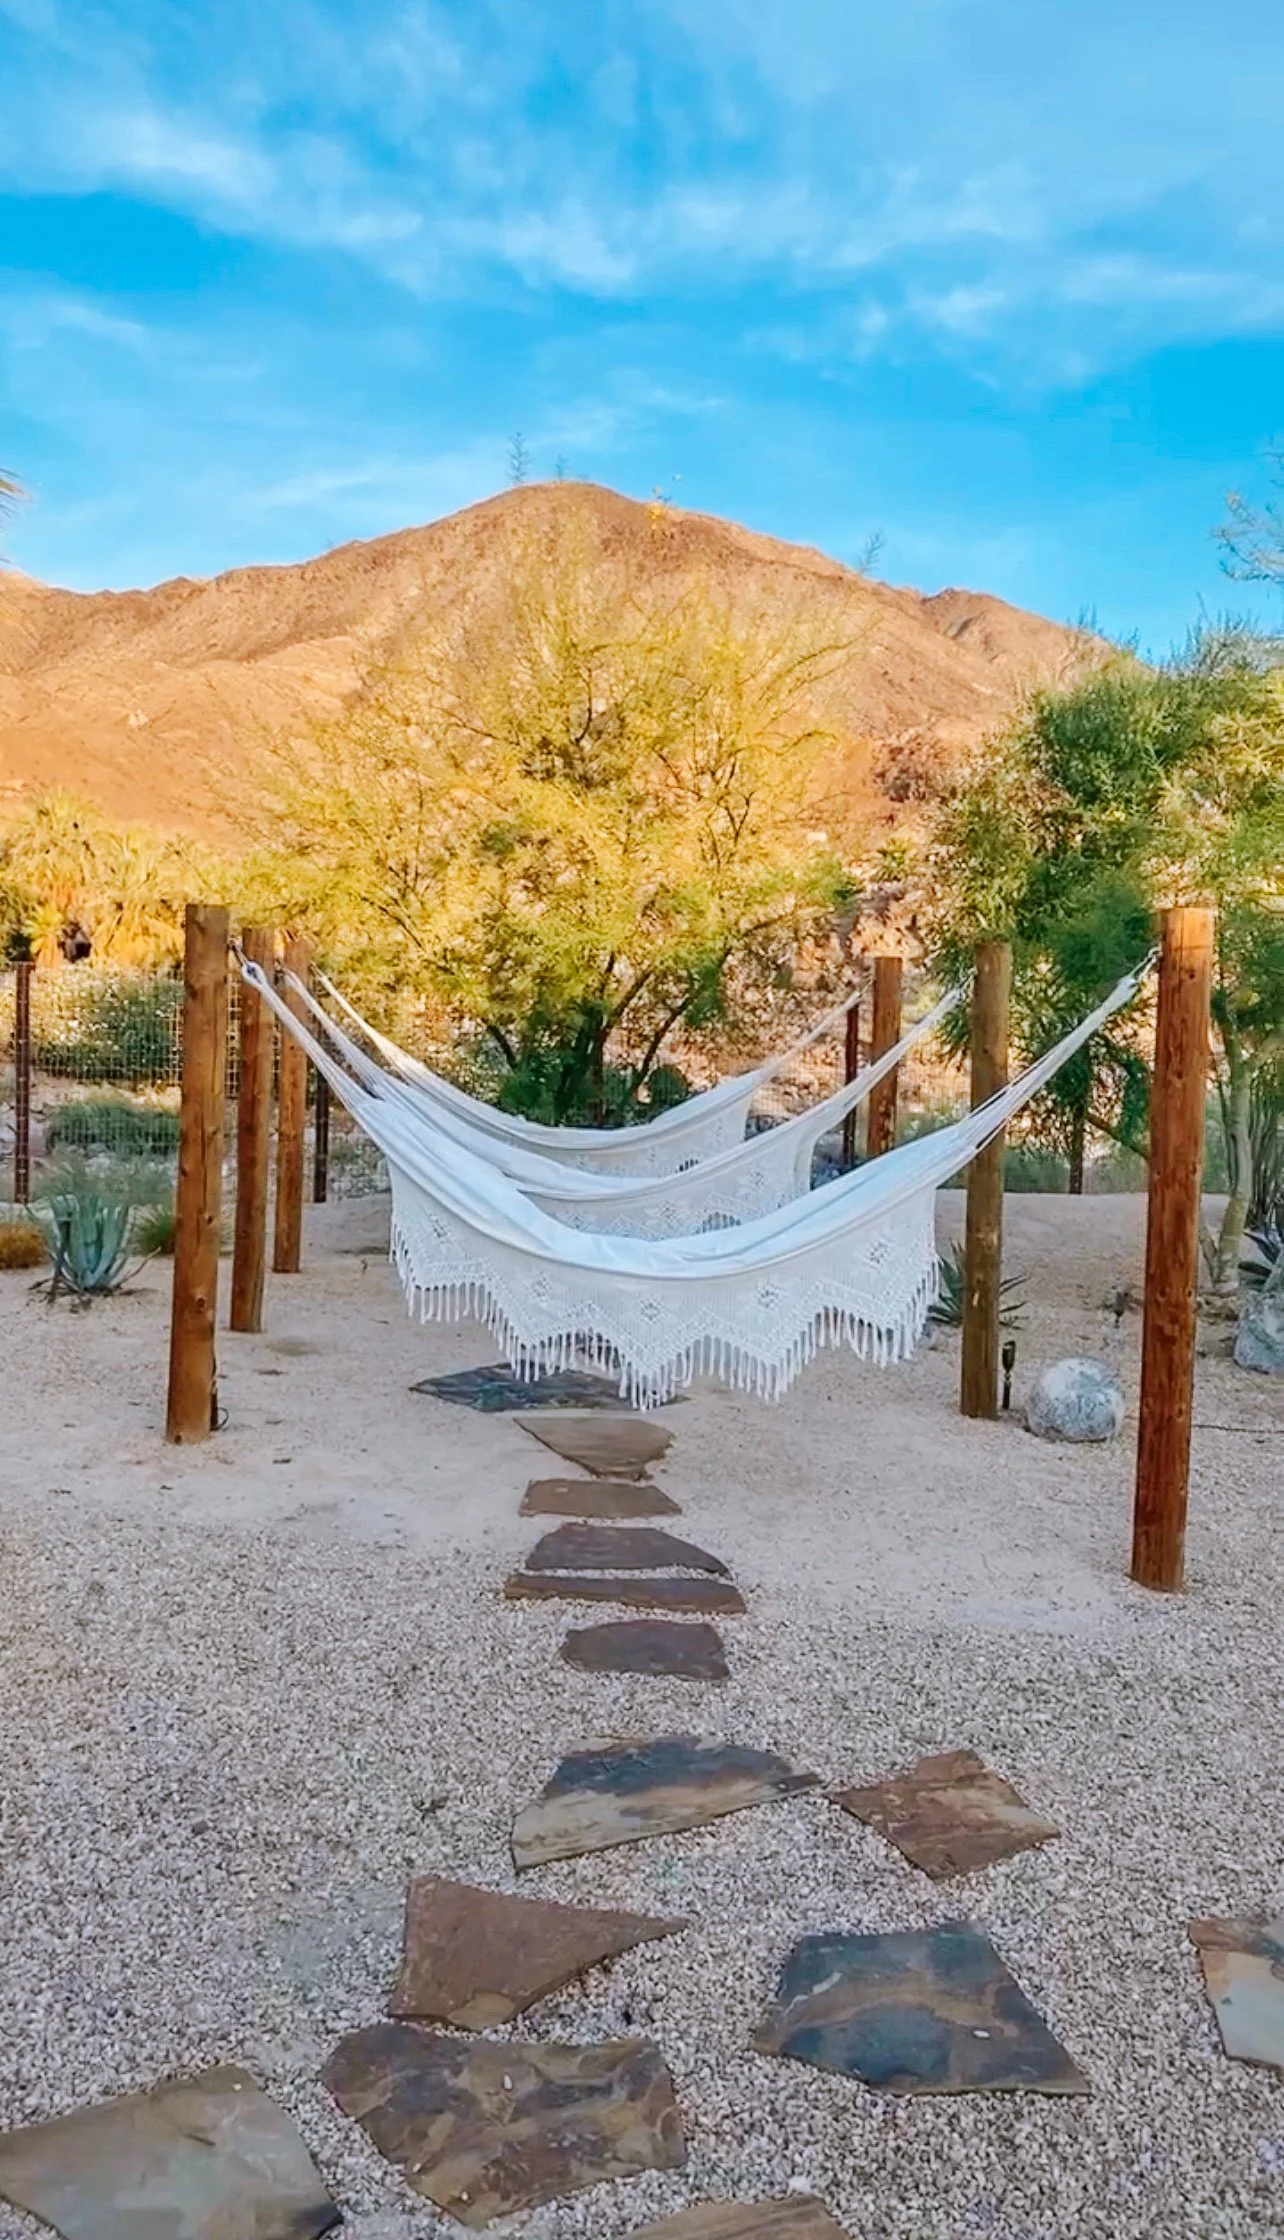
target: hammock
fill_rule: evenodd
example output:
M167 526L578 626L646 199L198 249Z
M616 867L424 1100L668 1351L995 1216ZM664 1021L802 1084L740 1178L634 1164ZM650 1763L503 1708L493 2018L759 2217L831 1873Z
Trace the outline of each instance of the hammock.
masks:
M535 1204L569 1226L585 1230L654 1238L693 1234L716 1223L736 1223L768 1211L809 1191L815 1146L926 1038L960 1000L960 990L951 991L893 1047L823 1102L789 1120L673 1174L639 1178L576 1170L488 1135L445 1105L430 1110L409 1088L370 1059L323 1010L302 980L287 972L283 981L311 1012L362 1085L372 1093L401 1101L418 1126L443 1134L506 1173Z
M648 1120L624 1128L596 1129L549 1126L504 1113L458 1089L370 1025L322 972L317 974L325 991L385 1059L392 1071L437 1111L445 1105L491 1136L585 1170L630 1175L669 1174L743 1140L748 1109L756 1092L841 1021L860 997L854 990L784 1052L751 1071L727 1079Z
M581 1355L618 1371L621 1394L642 1406L656 1405L703 1371L767 1399L780 1398L821 1345L843 1343L884 1363L905 1357L919 1338L937 1282L934 1192L976 1154L1137 989L1146 967L1129 976L1071 1033L980 1109L744 1226L659 1242L571 1231L529 1202L511 1179L455 1142L436 1142L411 1124L404 1108L357 1085L294 1015L258 965L245 961L241 970L386 1157L392 1188L392 1254L410 1305L426 1320L475 1315L485 1323L521 1375L567 1367Z

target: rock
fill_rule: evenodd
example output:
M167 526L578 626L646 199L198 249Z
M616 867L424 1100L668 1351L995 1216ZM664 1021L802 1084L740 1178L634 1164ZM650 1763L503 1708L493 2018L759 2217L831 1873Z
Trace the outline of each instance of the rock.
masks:
M1049 1365L1039 1375L1027 1403L1025 1419L1027 1428L1040 1437L1075 1442L1103 1442L1115 1438L1122 1428L1125 1412L1124 1393L1117 1377L1107 1364L1087 1358L1070 1357Z
M532 1481L527 1487L519 1513L523 1515L558 1515L588 1519L616 1519L679 1514L680 1504L648 1480L635 1482L594 1479L555 1478Z
M721 1683L729 1677L722 1639L712 1625L646 1619L614 1622L570 1631L560 1645L560 1655L567 1664L590 1671L663 1675Z
M1284 1290L1275 1285L1248 1294L1241 1310L1233 1348L1233 1360L1241 1368L1263 1374L1284 1374Z
M1053 1824L1031 1809L1004 1778L990 1770L971 1749L921 1759L903 1774L875 1785L835 1792L834 1802L894 1843L911 1862L936 1881L977 1870L1049 1840L1058 1832Z
M238 2240L317 2240L342 2222L291 2119L262 2092L247 2071L227 2065L0 2137L0 2196L38 2217L67 2240L141 2240L190 2240L194 2234L235 2234Z
M589 1372L569 1370L529 1378L517 1375L507 1364L499 1363L423 1379L409 1388L414 1392L483 1412L503 1412L540 1408L563 1409L567 1408L619 1410L619 1396L616 1382Z
M591 1574L543 1574L519 1572L509 1575L503 1590L507 1600L540 1599L606 1603L627 1607L704 1615L741 1615L747 1607L738 1589L727 1580L689 1577L604 1576Z
M1195 1920L1189 1924L1189 1934L1199 1950L1207 1993L1215 2012L1227 2056L1272 2068L1284 2075L1284 1918Z
M681 1569L728 1578L728 1565L698 1546L655 1527L569 1522L546 1534L527 1555L524 1567L531 1572L585 1572L598 1573Z
M672 1442L672 1434L638 1413L590 1414L564 1413L518 1420L521 1427L565 1460L598 1477L637 1480L647 1477L649 1464L661 1460Z
M401 2019L427 2019L478 2032L502 2024L583 1972L644 1942L681 1932L684 1922L521 1898L431 1876L414 1878L407 1894L403 1967L389 2002L389 2012Z
M464 2224L476 2228L588 2187L643 2171L676 2169L685 2161L685 2143L671 2079L656 2045L645 2040L610 2041L590 2046L451 2038L392 2021L357 2030L340 2040L324 2070L324 2081L342 2109L365 2129L377 2149L401 2170L412 2189Z
M517 1814L512 1831L513 1858L519 1869L696 1827L726 1814L787 1797L816 1785L816 1775L796 1773L784 1759L767 1751L670 1734L656 1739L590 1744L562 1761L539 1797Z
M867 1934L822 1933L801 1938L785 1960L773 2005L755 2036L755 2047L861 2080L878 2090L908 2094L1011 2090L1084 2095L1090 2087L1021 1990L987 1936L969 1922L954 1921L924 1930Z

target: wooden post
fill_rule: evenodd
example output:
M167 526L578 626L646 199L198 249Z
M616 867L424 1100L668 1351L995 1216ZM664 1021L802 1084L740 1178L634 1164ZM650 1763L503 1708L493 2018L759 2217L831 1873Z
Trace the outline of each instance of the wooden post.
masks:
M845 1018L844 1083L849 1084L855 1079L860 1069L859 1035L860 1003L853 1003ZM858 1108L854 1107L845 1114L842 1129L842 1164L846 1170L856 1165L856 1147Z
M265 1272L273 1059L273 1016L247 982L240 989L240 1076L237 1135L237 1193L229 1326L234 1332L253 1333L261 1329ZM269 928L246 928L241 942L246 956L270 975L275 969L275 936Z
M312 1195L314 1205L327 1203L328 1191L330 1124L330 1094L329 1085L325 1078L318 1074L315 1081L313 1183Z
M896 1045L901 1033L903 964L899 956L881 955L874 958L873 987L873 1016L870 1058L873 1063ZM872 1091L868 1101L866 1143L867 1155L873 1158L892 1148L895 1140L899 1069L895 1069Z
M1149 1190L1139 1420L1131 1578L1157 1591L1179 1592L1183 1585L1191 1432L1205 1103L1208 1060L1215 913L1204 908L1174 908L1163 914L1154 1069L1150 1105Z
M1003 1138L1002 1134L975 1156L968 1170L960 1407L964 1416L996 1420L999 1414L1000 1343L1000 1298L1003 1227ZM1008 1045L1012 960L1010 944L989 941L977 947L971 1013L971 1106L975 1110L1005 1085L1008 1078Z
M171 1443L194 1443L208 1437L217 1419L215 1337L222 1192L224 1085L228 979L228 911L221 907L190 903L186 908L181 1078L181 1105L166 1434Z
M14 1068L14 1140L13 1191L15 1204L26 1206L30 1194L30 1115L32 1071L31 1012L31 985L33 966L29 960L17 963L15 979Z
M301 1256L308 1071L307 1053L288 1033L281 1034L278 1082L277 1151L273 1271L284 1274L300 1272ZM286 969L306 984L311 970L311 944L299 936L286 941L284 959ZM286 1002L295 1015L303 1019L305 1010L298 996L286 990Z

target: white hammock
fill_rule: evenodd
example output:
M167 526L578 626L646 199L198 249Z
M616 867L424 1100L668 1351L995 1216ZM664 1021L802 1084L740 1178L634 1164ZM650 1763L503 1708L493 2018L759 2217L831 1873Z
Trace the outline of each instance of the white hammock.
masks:
M743 1140L749 1107L756 1092L841 1021L860 997L854 990L782 1053L749 1072L729 1078L646 1121L622 1128L597 1129L548 1126L501 1112L445 1080L370 1025L322 972L317 974L322 986L409 1088L429 1101L435 1111L447 1106L488 1135L584 1170L640 1176L672 1173Z
M643 1406L657 1404L703 1371L767 1398L779 1398L820 1345L842 1342L883 1362L904 1357L919 1337L937 1282L933 1197L1109 1017L1135 994L1145 968L1125 979L1087 1019L983 1108L739 1228L659 1242L569 1230L532 1204L509 1178L456 1143L435 1143L399 1107L356 1084L293 1014L259 967L245 961L241 969L385 1156L392 1186L392 1253L410 1304L426 1319L477 1315L523 1375L566 1366L581 1354L618 1370L621 1393Z
M416 1124L447 1136L507 1174L537 1206L574 1228L642 1237L688 1236L712 1225L740 1222L776 1208L809 1190L815 1146L926 1038L960 1000L960 991L951 991L892 1048L823 1102L789 1120L673 1174L642 1178L578 1171L476 1129L469 1120L443 1104L431 1112L403 1084L368 1057L321 1008L303 981L288 972L283 981L316 1018L360 1083L372 1093L401 1101Z

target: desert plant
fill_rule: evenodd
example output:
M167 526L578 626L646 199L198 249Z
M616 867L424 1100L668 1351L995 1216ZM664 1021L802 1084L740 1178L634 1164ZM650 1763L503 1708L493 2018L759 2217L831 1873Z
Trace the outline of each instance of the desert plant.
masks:
M54 1266L49 1290L51 1299L64 1289L82 1304L120 1289L130 1269L135 1210L127 1203L88 1181L77 1185L69 1184L45 1197L36 1208Z
M939 1328L961 1328L966 1291L966 1268L964 1247L956 1241L940 1259L938 1296L928 1311L929 1322ZM1025 1277L1015 1275L1000 1279L1000 1324L1006 1328L1021 1328L1025 1301L1021 1288Z
M1263 1289L1284 1260L1284 1236L1276 1229L1247 1230L1245 1240L1252 1248L1251 1254L1239 1261L1239 1274L1244 1289L1257 1290Z
M175 1248L176 1208L172 1195L168 1199L138 1208L133 1233L134 1245L142 1258L172 1256Z
M138 1104L122 1096L86 1097L59 1107L47 1123L46 1140L50 1150L104 1150L125 1159L163 1157L177 1152L179 1136L179 1115L163 1107Z
M0 1222L0 1271L25 1270L42 1266L48 1257L44 1239L38 1224L17 1214L7 1214Z

